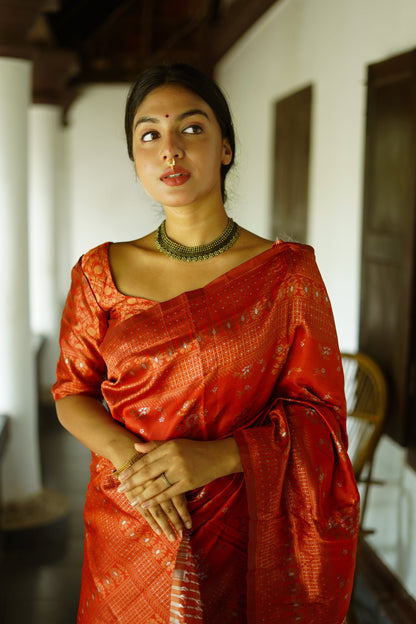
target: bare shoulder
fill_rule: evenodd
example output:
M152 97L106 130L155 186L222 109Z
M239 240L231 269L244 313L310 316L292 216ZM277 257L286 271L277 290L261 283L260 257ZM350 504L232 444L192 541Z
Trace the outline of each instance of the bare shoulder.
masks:
M153 247L154 233L150 233L144 237L130 241L111 243L109 247L109 262L115 283L119 286L120 290L124 291L129 285L124 283L129 275L134 275L136 270L143 267L147 264L152 253Z
M252 232L241 227L240 232L240 236L238 242L238 248L241 253L250 257L257 255L271 248L274 242L274 241L267 239L263 238Z
M109 250L110 258L116 262L126 257L136 256L152 249L152 243L154 239L154 231L140 238L130 241L114 242L110 244Z

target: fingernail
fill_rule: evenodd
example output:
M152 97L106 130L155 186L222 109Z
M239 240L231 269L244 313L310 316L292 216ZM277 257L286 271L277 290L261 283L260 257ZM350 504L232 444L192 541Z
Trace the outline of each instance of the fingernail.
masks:
M155 532L159 537L162 533L163 532L159 529L154 529Z
M185 522L185 524L186 528L190 529L192 527L192 523L189 521Z
M172 534L171 533L168 537L171 542L174 542L175 540L175 536Z
M142 508L146 509L150 507L151 507L151 502L146 502L142 504Z
M120 485L117 491L120 493L122 493L126 491L127 487L125 485L121 485L121 487Z
M131 469L128 469L124 471L119 475L119 481L123 482L124 481L128 479L133 473Z

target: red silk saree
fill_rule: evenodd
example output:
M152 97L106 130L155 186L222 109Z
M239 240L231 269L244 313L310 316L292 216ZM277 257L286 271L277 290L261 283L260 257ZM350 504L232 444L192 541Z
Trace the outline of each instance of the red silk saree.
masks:
M121 294L114 285L108 261L108 242L85 254L73 269L71 288L62 317L61 352L53 393L56 400L71 394L85 394L105 401L114 419L144 440L180 438L210 440L235 435L245 472L224 477L187 494L194 527L174 544L156 535L117 489L111 462L93 454L85 508L85 547L78 624L195 624L270 624L274 623L337 624L344 622L352 588L359 513L358 493L346 449L345 410L342 369L331 307L310 247L282 242L202 287L162 303Z

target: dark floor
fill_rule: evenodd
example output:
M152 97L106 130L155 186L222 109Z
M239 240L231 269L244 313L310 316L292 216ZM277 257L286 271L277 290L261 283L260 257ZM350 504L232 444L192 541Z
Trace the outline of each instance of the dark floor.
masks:
M51 409L44 409L40 416L40 439L42 458L43 484L45 488L57 490L67 495L69 503L69 513L65 518L49 527L33 531L23 531L8 533L3 537L4 544L1 565L0 590L0 624L75 624L80 584L83 540L83 506L89 474L89 451L85 448L61 427Z
M81 576L83 537L83 520L82 516L85 493L89 475L89 452L60 426L52 408L44 408L40 415L40 438L44 487L54 489L66 494L69 500L69 513L64 519L45 529L28 532L23 531L6 534L0 560L0 624L75 624ZM384 612L382 602L374 597L363 580L358 578L355 595L356 617L357 624L405 624L410 620L393 617L388 618Z

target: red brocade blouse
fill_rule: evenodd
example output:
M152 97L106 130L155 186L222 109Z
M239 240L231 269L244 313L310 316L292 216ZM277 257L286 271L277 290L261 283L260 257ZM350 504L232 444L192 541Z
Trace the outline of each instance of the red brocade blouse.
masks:
M117 489L118 481L112 476L113 464L92 453L91 476L85 503L85 547L78 624L292 624L343 624L352 589L358 527L359 499L347 449L342 366L330 304L310 246L281 242L202 287L161 303L120 293L111 278L107 242L84 255L73 269L72 283L61 321L61 353L53 392L55 400L73 394L84 394L105 401L114 419L145 441L178 438L212 440L234 435L240 450L244 472L226 476L186 495L194 526L173 544L155 532Z

